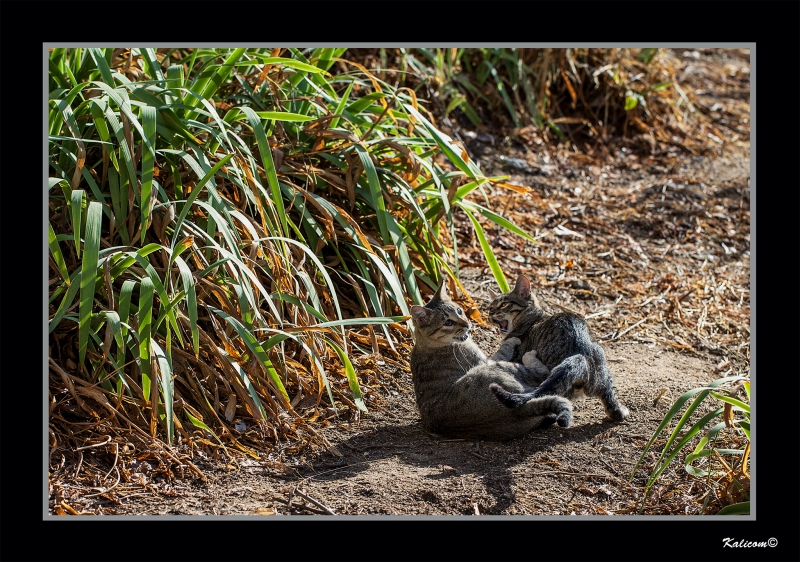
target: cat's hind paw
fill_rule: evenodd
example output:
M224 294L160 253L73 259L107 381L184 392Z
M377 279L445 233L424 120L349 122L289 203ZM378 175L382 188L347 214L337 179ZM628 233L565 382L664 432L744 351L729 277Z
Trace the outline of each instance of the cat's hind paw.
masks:
M562 407L560 407L556 417L556 421L558 426L566 428L571 426L573 419L572 405L566 398L562 398L563 402L559 405Z
M615 408L607 408L606 411L607 416L613 421L618 422L624 421L629 415L629 411L628 408L621 404L618 404Z
M536 350L531 350L523 355L522 362L525 366L532 367L542 363L538 359Z

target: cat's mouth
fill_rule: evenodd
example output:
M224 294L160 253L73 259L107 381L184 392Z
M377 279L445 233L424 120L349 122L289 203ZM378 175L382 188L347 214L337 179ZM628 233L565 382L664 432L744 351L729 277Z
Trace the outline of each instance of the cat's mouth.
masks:
M504 319L505 320L494 320L495 323L499 325L500 330L504 333L508 331L509 321Z
M462 342L466 341L469 337L469 331L465 331L462 335L458 336L453 337L457 341Z

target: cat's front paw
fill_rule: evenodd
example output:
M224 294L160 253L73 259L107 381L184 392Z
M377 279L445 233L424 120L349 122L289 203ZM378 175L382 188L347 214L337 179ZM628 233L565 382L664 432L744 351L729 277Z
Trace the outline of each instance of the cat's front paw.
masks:
M528 352L523 355L522 360L523 365L530 367L534 367L542 363L538 359L536 349Z
M531 350L523 355L522 360L523 365L532 370L536 375L537 379L543 380L549 376L550 372L549 368L539 359L535 350Z
M509 361L513 356L516 349L521 343L520 338L514 337L503 340L499 348L492 358L499 361Z

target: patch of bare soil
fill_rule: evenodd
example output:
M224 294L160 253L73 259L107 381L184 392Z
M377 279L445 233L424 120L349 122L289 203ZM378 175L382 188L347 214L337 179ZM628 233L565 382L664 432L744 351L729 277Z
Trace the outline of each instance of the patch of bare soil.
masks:
M521 272L530 277L543 304L553 312L566 309L582 313L606 351L621 400L631 411L624 423L607 422L599 401L590 398L575 402L573 425L569 428L550 427L506 443L448 439L425 431L420 424L407 362L372 356L359 359L357 368L377 371L380 385L363 380L368 414L345 408L314 425L333 447L285 445L262 451L260 460L241 456L213 459L211 449L194 451L193 461L206 478L176 478L130 456L112 459L125 474L111 489L102 481L92 490L69 484L77 468L54 464L50 480L50 511L111 515L261 515L265 516L384 515L412 516L561 515L636 515L642 499L643 485L658 454L652 451L631 481L632 471L647 442L674 400L686 391L726 375L750 373L750 271L749 112L744 111L750 60L734 51L718 62L719 54L685 54L687 76L699 77L716 63L714 77L702 81L709 118L723 121L731 135L706 154L692 155L675 146L656 146L650 153L599 144L582 154L461 131L467 148L488 174L510 174L508 183L522 187L488 192L486 204L537 237L537 245L483 222L501 266L510 282ZM496 329L484 323L490 294L497 286L465 221L456 225L465 305L473 307L477 343L490 355L501 341ZM722 507L715 486L689 478L678 460L660 478L644 508L645 514L676 515L714 513ZM91 449L84 452L85 462L96 463Z

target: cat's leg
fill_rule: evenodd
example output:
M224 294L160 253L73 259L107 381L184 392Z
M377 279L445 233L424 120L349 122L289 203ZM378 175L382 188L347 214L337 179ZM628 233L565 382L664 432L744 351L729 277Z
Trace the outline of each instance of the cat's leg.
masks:
M590 375L589 366L586 358L582 355L574 355L565 359L552 370L547 378L534 392L534 396L539 396L554 395L569 398L573 397L577 390L583 390L586 385L590 382Z
M599 397L604 407L607 416L614 421L623 421L629 416L629 410L619 400L616 395L616 390L613 381L609 379L606 386L600 394Z
M599 345L595 345L593 349L594 360L597 367L598 379L594 383L591 394L597 396L601 401L607 416L613 421L623 421L629 416L629 409L623 405L617 397L615 385L608 366L604 351Z
M516 390L509 388L506 389L513 392L530 393L541 384L547 377L541 375L541 372L517 362L507 361L494 361L496 367L501 369L507 374L512 376L516 381L522 385L523 390Z
M536 397L531 393L511 393L498 384L492 383L490 388L500 402L509 408L518 411L520 415L531 416L546 416L544 422L538 427L543 427L552 423L551 419L554 415L556 423L562 427L569 427L572 422L572 405L570 401L560 396L548 396Z
M491 358L496 361L508 361L512 358L517 347L521 342L520 338L512 337L510 338L506 338L501 344L499 348Z

